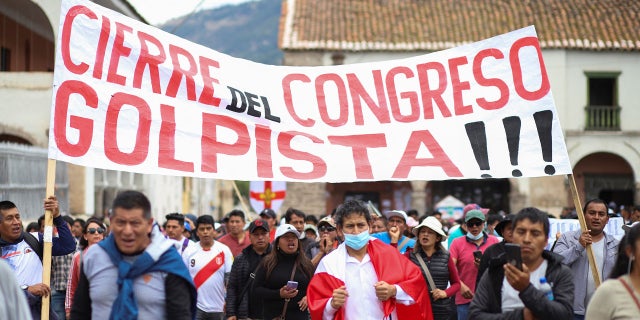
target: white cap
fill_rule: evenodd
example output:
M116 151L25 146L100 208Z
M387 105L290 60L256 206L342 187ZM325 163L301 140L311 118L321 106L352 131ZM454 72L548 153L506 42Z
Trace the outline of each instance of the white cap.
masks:
M295 234L298 239L300 235L300 234L295 227L290 224L281 224L276 230L275 237L276 239L282 236L287 233L291 233Z
M389 211L385 212L385 216L389 219L394 216L395 216L402 218L406 223L408 218L408 217L406 213L404 211L400 210L391 210L393 211Z

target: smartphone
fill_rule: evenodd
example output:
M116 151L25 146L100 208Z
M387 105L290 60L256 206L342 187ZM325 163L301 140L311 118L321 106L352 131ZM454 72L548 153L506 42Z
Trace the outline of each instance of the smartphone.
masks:
M522 270L522 263L521 250L520 245L512 243L506 243L505 246L505 252L507 260L507 262L513 265L519 269L520 270Z
M478 250L477 250L473 252L473 255L476 260L480 260L482 256L482 251Z
M298 286L298 282L294 281L288 281L286 287L287 289L292 290L296 290Z

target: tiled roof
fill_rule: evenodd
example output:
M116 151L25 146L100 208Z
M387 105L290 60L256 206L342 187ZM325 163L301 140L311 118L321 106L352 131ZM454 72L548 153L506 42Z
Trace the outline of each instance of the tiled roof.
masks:
M640 0L284 0L280 25L280 47L285 50L399 51L425 50L432 51L445 49L488 38L531 25L535 25L542 48L554 48L588 50L607 50L640 51Z

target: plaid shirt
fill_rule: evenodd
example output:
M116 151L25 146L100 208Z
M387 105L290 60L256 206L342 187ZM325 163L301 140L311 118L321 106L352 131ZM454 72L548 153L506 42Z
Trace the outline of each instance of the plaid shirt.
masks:
M67 287L67 281L73 258L74 253L69 254L61 256L52 256L52 260L51 271L52 269L51 278L51 289L54 290L65 291Z

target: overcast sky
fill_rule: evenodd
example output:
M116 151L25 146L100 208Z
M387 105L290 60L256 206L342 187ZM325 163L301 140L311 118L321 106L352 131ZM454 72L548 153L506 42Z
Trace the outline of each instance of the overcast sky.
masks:
M128 0L145 19L151 24L156 26L174 18L186 15L192 12L201 1L202 3L198 8L198 10L213 8L228 4L236 4L249 1L251 0L167 0Z

